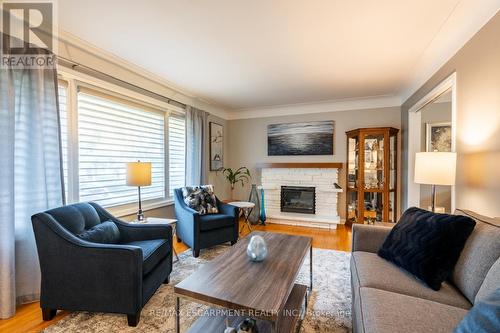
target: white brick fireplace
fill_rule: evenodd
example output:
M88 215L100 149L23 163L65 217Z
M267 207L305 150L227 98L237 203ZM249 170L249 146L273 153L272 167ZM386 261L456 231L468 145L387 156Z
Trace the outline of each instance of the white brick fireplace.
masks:
M334 168L268 168L264 167L262 170L262 176L261 180L265 195L265 205L267 217L273 219L272 223L278 223L335 229L340 222L337 205L338 201L338 194L343 189L336 188L334 184L338 182L338 169ZM315 205L315 214L307 214L287 212L281 212L281 186L293 186L314 187L316 196Z

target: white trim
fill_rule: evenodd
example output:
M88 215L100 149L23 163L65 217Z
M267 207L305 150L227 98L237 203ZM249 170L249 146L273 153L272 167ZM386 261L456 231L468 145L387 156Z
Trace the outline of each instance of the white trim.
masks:
M117 217L122 217L134 214L136 214L138 210L138 203L133 203L135 204L131 204L109 207L105 208L113 215ZM143 202L142 207L143 211L147 212L149 210L155 209L172 205L175 203L171 198L167 199L153 200L149 202Z
M439 84L409 109L408 132L408 150L407 157L408 163L407 186L407 207L419 206L420 202L420 185L414 182L415 160L415 154L421 150L421 114L420 110L446 92L451 89L451 104L452 108L451 115L452 139L452 144L451 151L456 153L456 138L457 116L457 108L456 97L457 83L456 74L455 72ZM455 208L455 186L451 187L451 211L454 212Z
M333 100L314 103L304 103L272 106L259 108L235 110L229 113L229 120L244 119L270 117L306 114L330 112L366 109L372 109L388 107L401 107L401 99L397 96L385 96L377 96L355 99L351 99Z
M124 99L131 98L144 103L149 104L164 111L170 110L176 112L185 113L184 109L173 105L145 95L119 86L94 77L62 66L58 66L58 73L64 80L68 81L73 80L78 86L78 82L96 87L98 89L102 89L107 90L112 93L116 93L123 96Z

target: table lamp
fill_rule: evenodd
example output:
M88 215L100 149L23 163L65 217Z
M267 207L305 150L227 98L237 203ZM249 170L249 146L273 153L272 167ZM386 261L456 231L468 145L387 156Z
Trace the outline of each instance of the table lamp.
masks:
M151 185L151 162L142 162L138 161L136 162L131 162L127 163L127 177L126 184L129 186L137 186L138 188L139 209L137 215L138 221L144 221L144 216L141 204L141 186L147 186Z
M435 212L436 196L436 192L435 185L443 185L447 186L455 184L456 170L456 153L450 152L421 152L416 153L415 166L415 172L414 181L418 184L423 184L432 185L432 212Z

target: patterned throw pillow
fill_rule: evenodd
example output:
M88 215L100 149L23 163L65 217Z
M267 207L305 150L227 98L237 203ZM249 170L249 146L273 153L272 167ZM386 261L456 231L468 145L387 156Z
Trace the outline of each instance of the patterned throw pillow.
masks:
M205 186L187 187L182 188L182 191L185 204L196 211L201 215L210 214L217 214L218 212L216 196L215 197L213 185L203 185Z

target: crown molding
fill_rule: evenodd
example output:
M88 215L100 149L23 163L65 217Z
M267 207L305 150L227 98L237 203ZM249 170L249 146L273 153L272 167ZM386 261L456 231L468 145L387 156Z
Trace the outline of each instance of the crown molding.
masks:
M68 57L72 60L71 51L68 50L66 46L74 47L85 53L102 60L107 63L117 66L123 70L130 72L146 80L166 88L168 92L156 90L158 94L166 95L169 98L204 110L216 116L224 119L228 119L228 111L223 107L214 102L208 100L197 96L196 95L177 86L171 82L157 75L114 54L98 47L66 31L59 29L58 38L60 43L64 43L60 47L59 51L63 48L66 52Z
M460 1L426 49L420 58L419 62L413 71L413 75L400 93L401 99L401 104L405 103L408 99L430 79L444 65L485 25L500 11L500 1L496 0L481 0L480 3L476 0L467 0L465 1Z
M372 109L388 107L401 107L401 100L399 96L385 96L377 96L355 99L350 99L334 100L312 103L306 103L282 105L272 106L260 108L244 109L236 110L229 113L229 120L271 117L307 114L344 111L353 110Z

